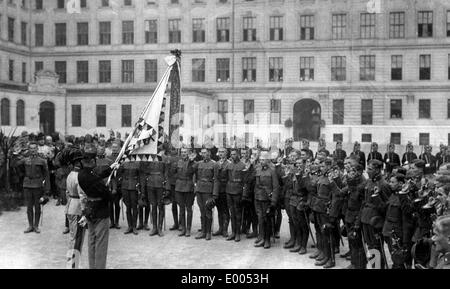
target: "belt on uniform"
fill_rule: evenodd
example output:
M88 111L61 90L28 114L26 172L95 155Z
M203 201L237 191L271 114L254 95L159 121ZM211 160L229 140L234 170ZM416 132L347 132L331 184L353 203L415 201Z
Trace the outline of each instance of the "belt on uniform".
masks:
M80 199L80 196L75 196L69 195L70 198L76 199Z

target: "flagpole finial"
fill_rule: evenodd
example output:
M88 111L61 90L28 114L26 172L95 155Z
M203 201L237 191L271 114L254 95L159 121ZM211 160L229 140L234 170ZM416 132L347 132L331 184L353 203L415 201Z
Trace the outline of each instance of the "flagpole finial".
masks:
M178 58L181 58L181 54L182 54L181 50L177 49L173 49L175 50L172 50L169 52Z

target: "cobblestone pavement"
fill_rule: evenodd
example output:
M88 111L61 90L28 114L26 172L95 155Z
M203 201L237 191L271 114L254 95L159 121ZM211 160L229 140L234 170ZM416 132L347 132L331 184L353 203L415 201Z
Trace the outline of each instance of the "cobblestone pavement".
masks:
M188 269L275 269L322 268L314 266L314 261L307 256L289 252L281 247L288 237L287 215L283 214L283 220L281 232L281 238L276 240L271 249L253 248L254 239L241 238L241 242L227 241L222 237L213 237L211 241L198 240L194 238L200 225L198 206L194 205L193 233L190 238L178 237L176 232L167 230L172 224L172 218L170 207L166 207L167 220L166 231L163 237L156 236L150 237L147 231L139 231L139 235L124 235L125 227L125 222L120 216L121 230L110 230L107 268L154 268L163 269L167 268ZM41 234L32 233L28 234L23 233L27 226L26 213L26 207L21 207L20 211L12 212L4 212L0 217L0 268L65 268L65 258L68 235L63 235L64 223L64 206L55 206L55 201L53 200L44 207ZM88 268L87 251L87 235L86 235L80 264L80 268ZM336 255L336 268L343 268L347 266L348 262ZM213 224L217 229L217 213ZM314 250L308 246L308 254ZM348 249L341 247L341 251Z

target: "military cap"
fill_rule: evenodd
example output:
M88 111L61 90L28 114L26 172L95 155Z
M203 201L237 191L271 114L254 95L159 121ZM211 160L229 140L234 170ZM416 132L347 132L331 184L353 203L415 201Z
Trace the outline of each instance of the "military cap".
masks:
M377 147L378 147L378 143L374 142L372 142L372 147L376 146Z
M285 143L292 143L293 142L293 138L287 138L285 141Z
M342 145L342 141L338 140L336 143L336 145Z
M411 141L408 141L407 145L405 146L408 148L413 148L413 145Z
M389 148L395 148L395 144L394 143L390 143L389 146Z
M324 161L325 165L332 165L333 163L333 159L331 158L326 158Z
M429 145L425 145L424 149L425 147L425 150L429 150L430 149L431 151L432 147L432 146L428 144Z
M302 142L302 144L309 144L309 140L305 139L303 139Z
M356 142L355 140L354 147L359 146L360 146L360 144L357 140Z
M42 140L45 139L45 135L41 132L39 134L38 132L37 138L38 140Z

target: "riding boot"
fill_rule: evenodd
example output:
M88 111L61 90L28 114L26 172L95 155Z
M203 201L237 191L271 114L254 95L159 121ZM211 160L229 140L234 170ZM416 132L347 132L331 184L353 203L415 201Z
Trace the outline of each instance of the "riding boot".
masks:
M288 249L293 248L295 244L295 231L294 226L292 222L289 222L290 239L284 244L283 248Z
M157 216L158 218L157 212L158 214L156 207L153 207L152 210L151 215L153 227L150 233L150 236L153 236L158 234L158 223Z
M144 211L144 207L139 207L138 210L138 218L139 222L137 228L137 230L142 230L143 228Z
M299 228L296 228L295 231L295 246L291 249L288 251L296 253L299 252L302 247L301 244L301 239L300 232Z
M190 237L191 232L192 218L192 210L190 213L188 210L187 215L186 228L186 232L185 236L188 237Z
M226 238L228 235L228 226L230 221L224 216L223 226L222 231L222 236Z
M204 220L208 218L201 217L201 232L199 232L195 238L195 239L199 239L206 238L206 220Z
M163 235L163 227L164 217L164 213L165 213L163 209L160 208L158 214L159 212L158 217L158 234L161 238Z
M174 225L168 230L178 230L179 226L178 217L178 209L176 204L172 203L172 214L174 222Z
M223 224L224 220L222 211L220 209L219 211L219 206L218 209L218 221L219 227L217 231L212 234L213 236L217 236L222 234L223 232Z
M180 222L181 232L177 235L180 236L184 236L186 233L186 217L184 213L182 215L180 212L180 216L179 220Z
M270 222L267 222L266 227L265 225L264 240L264 249L269 249L271 246L271 240L272 230Z
M211 233L212 223L212 219L211 219L207 217L205 219L206 238L206 240L211 240Z

